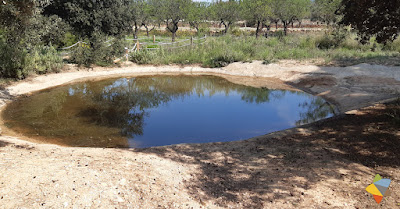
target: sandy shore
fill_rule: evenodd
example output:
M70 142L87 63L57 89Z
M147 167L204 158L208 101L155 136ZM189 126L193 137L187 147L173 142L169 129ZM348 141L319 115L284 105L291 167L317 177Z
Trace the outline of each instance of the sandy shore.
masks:
M364 64L348 67L320 67L287 61L283 63L264 65L260 62L246 63L235 63L221 69L212 69L196 67L160 66L138 66L131 64L116 69L96 68L89 70L72 70L68 72L40 76L16 83L1 91L0 100L2 105L18 96L55 86L89 79L156 74L209 74L222 75L232 82L255 86L274 88L298 88L310 93L324 97L328 101L335 104L341 112L347 114L339 118L237 142L167 146L158 148L142 149L119 149L73 148L27 142L17 137L2 135L0 141L0 208L205 208L311 208L327 208L336 206L342 208L363 208L376 206L374 200L364 190L372 181L375 174L379 172L393 179L391 187L394 195L385 199L382 207L390 208L397 207L400 184L394 180L400 178L397 162L368 164L371 160L365 157L369 153L359 154L362 161L348 156L354 152L334 140L356 138L372 131L377 125L373 122L360 126L370 120L366 118L371 112L385 108L380 105L358 111L351 111L378 103L400 97L400 67L389 67ZM376 135L377 138L400 139L400 132L388 124L386 128L381 126L379 134L386 129L385 136ZM354 128L353 134L343 135L350 127ZM397 147L399 143L395 143L387 146ZM379 124L388 122L383 118ZM342 125L336 129L332 128L338 124ZM340 118L353 117L344 121ZM365 143L360 140L356 146ZM370 155L376 151L371 148ZM364 134L364 127L369 128Z

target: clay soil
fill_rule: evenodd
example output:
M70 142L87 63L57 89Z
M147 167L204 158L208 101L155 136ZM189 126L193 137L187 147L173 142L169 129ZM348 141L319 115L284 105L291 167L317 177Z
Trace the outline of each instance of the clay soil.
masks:
M400 101L394 101L387 103L371 104L378 100L392 98L398 95L399 79L397 68L389 69L394 75L378 74L374 76L368 74L368 66L360 66L353 68L344 69L328 68L292 68L288 70L282 66L273 78L279 78L287 83L312 93L320 95L337 104L342 114L319 122L242 141L219 143L197 144L188 144L142 149L75 148L29 142L5 133L0 138L0 208L378 208L400 208L400 167ZM45 80L54 83L53 74L47 78L42 77L7 88L0 96L5 99L20 94L57 84L46 84ZM376 173L392 180L390 187L391 195L385 197L379 206L370 194L364 190L373 180ZM244 69L248 74L259 74L269 72L261 67L254 72ZM219 71L236 73L237 65ZM371 85L383 85L382 80L387 80L385 88L373 89ZM60 80L70 81L65 74L59 74ZM344 90L347 96L340 95ZM349 111L355 107L359 110ZM360 104L366 107L359 109ZM377 72L373 68L369 72ZM353 75L350 70L357 71Z

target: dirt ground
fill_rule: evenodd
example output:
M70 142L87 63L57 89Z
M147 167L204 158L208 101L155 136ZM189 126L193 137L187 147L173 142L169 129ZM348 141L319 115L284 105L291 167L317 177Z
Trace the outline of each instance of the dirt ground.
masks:
M188 144L142 149L73 148L25 141L18 137L3 134L0 138L0 208L374 208L378 206L371 195L364 190L373 180L376 173L392 180L390 187L391 194L382 201L379 208L400 208L400 151L400 122L394 119L400 115L400 102L380 103L400 96L400 68L369 65L365 64L349 67L320 67L289 62L263 65L259 62L247 63L235 63L223 69L206 69L193 66L188 67L166 66L161 67L128 65L118 69L73 70L59 74L40 76L14 84L1 91L0 97L3 105L18 96L53 86L89 79L132 75L173 73L198 74L222 74L233 82L257 86L267 86L271 88L292 88L288 84L320 96L337 105L341 115L304 126L236 142L200 144Z

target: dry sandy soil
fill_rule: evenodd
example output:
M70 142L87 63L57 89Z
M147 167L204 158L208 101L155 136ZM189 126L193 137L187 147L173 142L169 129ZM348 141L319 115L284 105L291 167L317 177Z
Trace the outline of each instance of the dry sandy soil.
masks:
M73 70L63 73L40 76L16 83L2 90L0 96L2 105L21 95L58 85L90 79L149 74L219 74L236 83L273 88L297 88L322 97L338 106L341 115L308 125L236 142L201 144L189 144L143 149L74 148L24 141L5 132L0 138L0 208L377 208L377 203L365 190L377 173L393 180L390 186L391 196L385 197L379 208L400 208L400 140L400 127L391 116L400 115L400 102L380 103L400 96L400 68L364 64L350 67L320 67L287 61L283 63L264 65L260 62L246 63L235 63L221 69L207 69L194 66L190 67L166 66L157 67L128 65L117 69L96 68L91 70Z

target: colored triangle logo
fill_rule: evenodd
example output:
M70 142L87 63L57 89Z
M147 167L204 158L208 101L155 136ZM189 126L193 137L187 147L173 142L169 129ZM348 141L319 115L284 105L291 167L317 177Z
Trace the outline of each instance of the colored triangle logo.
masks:
M374 179L373 182L374 183L379 181L383 178L378 174L377 174Z
M382 179L376 182L373 183L376 185L382 186L388 188L390 186L391 180L389 179Z
M386 187L385 187L378 185L374 184L381 194L384 195L386 192L388 188Z
M379 205L383 199L384 194L386 196L390 194L389 188L391 181L390 179L384 179L378 174L374 177L373 184L370 184L366 189L366 191L372 194L375 200Z
M382 202L383 196L381 196L373 195L374 198L377 203L380 204L381 200Z
M374 184L369 185L366 189L366 191L374 195L381 196L383 195Z

